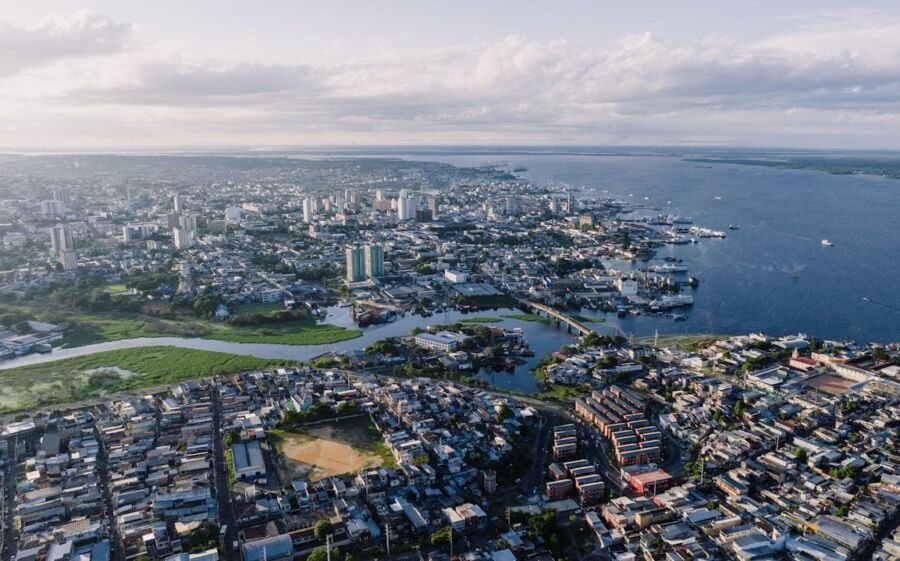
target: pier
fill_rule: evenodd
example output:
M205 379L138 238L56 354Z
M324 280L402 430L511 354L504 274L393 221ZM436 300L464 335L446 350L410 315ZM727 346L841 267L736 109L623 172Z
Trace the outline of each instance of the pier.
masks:
M568 332L576 331L583 336L594 332L595 331L583 323L551 307L535 302L522 300L522 304L539 315L542 313L556 320L557 326L562 323L566 324Z

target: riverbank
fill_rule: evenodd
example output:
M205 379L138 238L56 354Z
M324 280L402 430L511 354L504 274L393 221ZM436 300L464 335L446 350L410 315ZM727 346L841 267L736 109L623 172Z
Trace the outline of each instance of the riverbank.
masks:
M293 364L293 361L261 358L209 351L162 346L150 346L137 348L114 350L4 370L0 370L0 414L90 399L113 393L177 383L187 380L204 378L227 373Z
M100 343L147 337L176 337L195 338L242 343L266 343L290 345L319 345L336 343L361 337L362 332L358 329L319 322L314 318L300 318L287 321L264 321L254 325L235 325L189 316L179 316L174 319L138 313L121 313L99 314L45 311L39 310L32 306L16 305L3 305L0 312L20 314L27 318L58 325L64 329L63 345L68 349ZM278 310L267 304L241 310L242 314L267 314Z
M695 334L691 335L661 335L657 337L647 337L637 340L643 344L660 348L671 348L688 352L693 352L718 340L729 337L728 335L712 334Z

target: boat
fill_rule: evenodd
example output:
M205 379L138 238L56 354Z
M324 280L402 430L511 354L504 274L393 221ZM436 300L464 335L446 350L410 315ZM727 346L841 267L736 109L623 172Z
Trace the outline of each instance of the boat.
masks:
M741 227L737 224L730 224L729 227L730 230L739 230L740 228Z
M688 279L688 283L692 288L696 288L699 284L699 279L696 277L690 276Z
M683 273L688 271L688 267L679 264L669 263L658 265L653 265L650 267L650 271L656 273Z
M686 321L688 318L688 316L683 314L674 314L673 317L674 321Z
M528 168L524 166L518 166L513 169L513 172L524 172L528 171Z
M828 239L824 239L820 242L822 246L826 247L830 247L834 246L834 243L828 240Z

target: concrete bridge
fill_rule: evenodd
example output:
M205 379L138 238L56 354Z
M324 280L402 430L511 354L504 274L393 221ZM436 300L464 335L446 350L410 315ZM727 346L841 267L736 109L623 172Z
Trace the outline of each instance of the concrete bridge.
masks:
M566 324L568 332L576 331L583 336L594 332L595 331L583 323L551 307L538 303L524 300L520 302L526 307L539 315L544 314L556 320L557 326L561 323Z

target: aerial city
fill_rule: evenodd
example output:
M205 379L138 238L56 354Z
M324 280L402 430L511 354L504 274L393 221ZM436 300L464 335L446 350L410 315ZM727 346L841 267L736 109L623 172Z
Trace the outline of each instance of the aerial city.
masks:
M489 2L429 3L159 2L151 4L56 0L0 7L0 346L0 561L823 561L900 560L900 75L900 7L874 1L851 7L833 1L717 6L693 0L682 3Z

